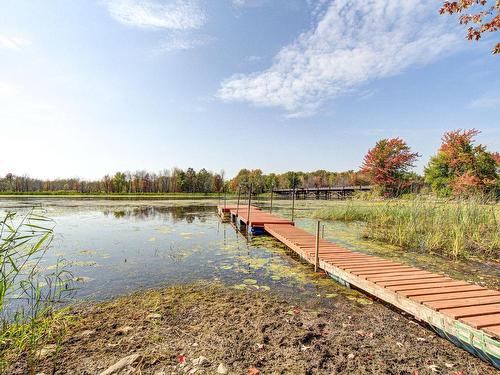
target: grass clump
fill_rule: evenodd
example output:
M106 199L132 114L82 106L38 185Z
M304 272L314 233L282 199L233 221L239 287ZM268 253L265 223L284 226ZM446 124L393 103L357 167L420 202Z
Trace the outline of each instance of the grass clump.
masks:
M349 222L359 221L368 222L377 216L377 212L379 208L376 204L367 205L366 202L361 202L353 201L346 204L341 204L318 210L313 214L316 218L324 220L329 220Z
M363 231L364 237L399 246L406 249L439 254L451 257L460 257L465 258L472 255L495 260L500 259L500 225L497 206L485 204L478 200L448 201L434 201L417 198L408 201L397 200L369 205L362 202L353 201L347 204L317 211L314 215L321 219L348 221L362 221L367 223Z
M28 364L29 374L35 374L39 357L56 354L69 318L62 310L56 310L56 305L72 292L72 274L64 269L62 259L51 272L43 272L39 266L52 241L54 224L49 218L35 214L33 210L22 216L9 211L0 222L0 372L8 371L11 359L21 355L25 357Z

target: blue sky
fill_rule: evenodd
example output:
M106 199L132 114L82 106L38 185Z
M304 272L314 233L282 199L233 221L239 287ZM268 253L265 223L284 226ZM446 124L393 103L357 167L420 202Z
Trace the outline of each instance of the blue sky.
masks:
M367 150L380 138L400 136L422 155L415 170L420 171L439 145L443 131L474 127L483 131L478 140L493 150L500 150L500 60L489 53L496 39L492 36L476 44L464 40L465 31L453 17L438 16L439 1L347 0L103 0L45 1L3 0L0 4L0 138L2 142L1 175L10 172L44 178L69 177L98 178L118 170L188 168L224 169L229 177L242 168L260 168L267 172L322 169L335 170L358 169Z

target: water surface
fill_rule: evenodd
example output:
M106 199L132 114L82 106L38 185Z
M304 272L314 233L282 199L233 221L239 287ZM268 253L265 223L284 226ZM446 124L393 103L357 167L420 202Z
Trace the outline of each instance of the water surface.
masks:
M236 230L230 223L222 223L216 212L215 202L206 202L202 205L196 202L153 203L145 202L112 203L51 200L0 202L3 211L11 210L22 214L35 205L37 210L53 220L55 224L55 237L40 266L43 271L50 272L60 259L73 274L77 289L74 299L101 300L143 289L160 287L203 280L221 282L229 288L272 291L289 296L322 299L326 303L338 295L346 295L362 304L371 302L358 293L340 286L323 275L314 273L309 265L303 263L287 249L269 236L247 238Z

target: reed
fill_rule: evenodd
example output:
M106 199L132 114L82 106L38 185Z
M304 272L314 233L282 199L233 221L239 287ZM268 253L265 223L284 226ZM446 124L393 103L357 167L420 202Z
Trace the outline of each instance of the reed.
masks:
M396 200L380 203L375 203L370 205L365 202L353 201L349 203L317 211L314 216L322 219L366 222L363 232L364 237L399 246L406 249L432 253L437 253L455 258L459 257L466 258L472 255L496 260L500 259L500 223L498 217L499 209L497 205L487 204L479 199L474 199L455 201L438 201L419 198L406 201Z
M22 354L26 358L30 373L34 375L41 349L49 342L57 344L63 333L65 316L62 311L57 311L56 307L63 299L74 291L72 287L72 274L64 268L64 262L60 260L53 271L44 273L39 266L52 241L54 223L49 219L36 213L32 210L25 215L20 216L12 212L7 213L0 223L0 372L8 371L10 357Z

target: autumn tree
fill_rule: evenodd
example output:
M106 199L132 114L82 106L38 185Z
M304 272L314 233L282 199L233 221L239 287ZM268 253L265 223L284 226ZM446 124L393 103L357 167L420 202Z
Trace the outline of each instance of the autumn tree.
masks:
M401 138L392 138L379 140L373 148L369 150L364 159L361 172L366 173L374 185L380 186L385 194L395 195L400 193L410 185L409 172L420 154L412 152L410 148Z
M459 129L445 133L442 138L442 144L436 155L431 158L425 170L425 181L430 184L434 192L442 196L454 195L459 196L470 195L478 193L487 193L499 189L499 180L498 169L499 165L498 154L487 151L485 146L481 145L475 145L474 138L480 133L477 129L463 130Z
M460 24L469 25L467 33L467 39L472 40L479 40L483 34L497 31L500 27L500 0L462 0L458 1L445 1L440 10L440 14L460 14L459 20ZM500 54L500 43L497 43L494 47L492 51L493 54Z

